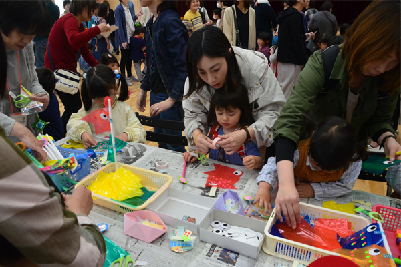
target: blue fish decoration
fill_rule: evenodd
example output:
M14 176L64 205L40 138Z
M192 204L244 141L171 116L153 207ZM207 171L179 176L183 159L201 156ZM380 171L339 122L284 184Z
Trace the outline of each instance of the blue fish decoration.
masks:
M337 233L337 238L339 243L344 249L348 249L352 250L356 248L364 248L370 246L374 244L382 247L384 246L383 241L383 232L381 228L378 223L373 223L361 230L348 237L344 238L340 237Z

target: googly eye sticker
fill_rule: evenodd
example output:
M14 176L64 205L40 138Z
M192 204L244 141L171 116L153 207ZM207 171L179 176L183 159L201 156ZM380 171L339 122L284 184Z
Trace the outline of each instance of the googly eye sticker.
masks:
M390 165L392 165L394 163L390 161L384 161L383 164Z
M369 250L369 254L373 256L376 256L380 254L380 250L376 248L375 249L371 249Z
M242 175L243 172L239 170L235 170L233 173L233 174L238 176Z
M106 120L108 119L108 117L105 113L101 113L100 116L101 119Z
M230 225L226 223L220 223L220 228L221 228L225 230L230 228Z
M366 229L368 233L369 232L374 232L377 228L377 226L373 225L370 226Z
M219 221L213 221L211 224L212 227L215 228L220 228L221 222Z
M223 231L220 229L216 228L211 231L216 234L221 235L223 234Z

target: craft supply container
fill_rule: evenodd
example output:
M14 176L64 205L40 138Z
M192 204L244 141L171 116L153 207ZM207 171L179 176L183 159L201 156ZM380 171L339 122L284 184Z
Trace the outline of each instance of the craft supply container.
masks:
M257 232L261 233L263 236L263 233L266 223L261 221L244 216L223 211L214 209L203 220L200 225L200 240L211 244L215 244L219 246L233 251L252 258L257 259L260 251L263 244L263 239L258 246L254 246L223 236L217 234L212 232L213 227L211 225L212 222L217 220L218 221L227 223L232 226L236 226L250 229Z
M128 212L124 214L124 234L125 234L148 243L152 242L157 238L162 235L167 231L167 227L165 226L163 222L156 214L151 211L143 210L140 210L132 212ZM164 229L160 229L145 225L139 222L137 215L143 220L147 220L158 224L164 227Z
M277 257L292 261L297 261L302 264L307 266L312 262L324 256L333 255L339 256L339 254L297 242L271 235L270 233L272 227L278 219L278 217L274 209L268 221L264 231L266 236L263 246L263 250L268 254ZM352 222L352 231L356 232L370 225L369 220L360 216L350 214L320 207L303 203L299 203L302 217L308 215L313 226L315 219L323 218L326 219L341 219L346 218L350 222Z
M156 191L145 203L140 206L134 206L93 193L92 194L94 204L101 206L120 212L124 213L136 210L140 210L145 208L151 203L155 201L164 191L168 189L173 180L171 176L148 170L129 165L118 163L118 167L122 167L125 169L130 171L141 179L141 184L145 187L150 191ZM108 173L115 171L115 163L110 163L91 174L86 178L77 184L75 187L82 186L82 185L88 187L92 182L96 181L97 177L101 171Z

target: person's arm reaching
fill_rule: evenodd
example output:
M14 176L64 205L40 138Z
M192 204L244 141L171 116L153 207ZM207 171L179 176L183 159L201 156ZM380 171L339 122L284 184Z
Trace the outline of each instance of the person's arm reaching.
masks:
M61 203L62 196L54 191L47 183L43 176L30 160L9 141L2 137L0 141L0 146L3 153L0 154L0 163L2 171L0 175L0 200L0 235L5 238L23 254L23 256L40 266L46 265L80 267L102 267L105 259L106 249L103 237L93 222L87 216L93 205L90 191L85 188L77 188L73 195L66 199L66 208L64 209Z

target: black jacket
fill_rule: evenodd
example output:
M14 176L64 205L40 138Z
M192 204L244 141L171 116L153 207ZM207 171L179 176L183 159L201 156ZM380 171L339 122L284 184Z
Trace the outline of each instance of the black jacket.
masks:
M271 40L269 40L269 46L273 45L272 44L272 28L275 28L277 25L277 19L276 15L274 11L270 5L266 3L258 3L258 4L255 8L254 3L252 6L255 10L255 18L256 34L256 38L258 38L258 36L261 32L265 32L270 33L271 37Z
M297 65L305 65L307 61L307 56L305 50L305 32L303 24L303 16L296 8L290 7L281 12L278 18L279 29L278 36L278 50L277 61L284 63L291 63Z

